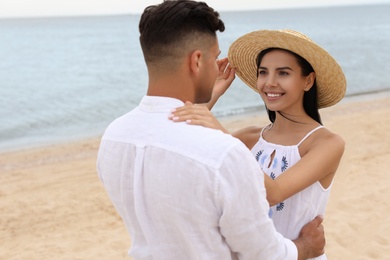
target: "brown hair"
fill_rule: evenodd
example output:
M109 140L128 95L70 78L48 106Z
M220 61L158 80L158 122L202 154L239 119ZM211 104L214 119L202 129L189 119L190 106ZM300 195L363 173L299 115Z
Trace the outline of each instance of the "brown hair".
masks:
M215 42L216 36L216 31L224 32L225 28L224 24L219 17L219 13L215 11L205 3L187 0L174 1L170 0L157 5L153 5L146 8L141 17L139 25L140 41L145 60L147 64L158 62L162 62L182 57L192 47L200 48L201 46L208 47Z

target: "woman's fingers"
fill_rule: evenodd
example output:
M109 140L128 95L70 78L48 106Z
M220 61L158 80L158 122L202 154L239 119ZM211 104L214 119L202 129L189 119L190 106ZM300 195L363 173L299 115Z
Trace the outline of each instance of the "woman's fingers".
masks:
M219 129L225 131L222 126L212 113L208 110L206 106L202 105L198 105L186 104L185 106L179 107L173 110L169 117L172 121L177 122L185 122L192 125L200 125L206 127L215 129Z
M228 66L229 65L228 60L227 58L222 58L224 59L220 59L217 64L219 68L219 75L221 75L225 73L226 69Z
M200 105L184 105L186 106L179 107L173 110L169 116L170 119L174 121L181 122L188 120L210 120L207 118L209 118L213 117L212 113L208 110L206 106Z

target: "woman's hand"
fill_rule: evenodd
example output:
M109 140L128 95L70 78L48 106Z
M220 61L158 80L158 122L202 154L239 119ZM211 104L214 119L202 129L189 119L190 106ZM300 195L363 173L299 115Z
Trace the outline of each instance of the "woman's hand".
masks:
M227 89L228 89L235 78L235 70L231 68L231 67L228 61L228 58L219 59L217 63L219 68L219 73L214 86L213 93L216 97L219 97L223 95Z
M195 105L190 102L186 102L184 106L174 109L169 116L169 120L170 119L175 122L184 122L184 121L188 124L194 125L198 125L206 127L223 131L225 133L229 133L219 122L211 112L205 105L195 104Z
M219 69L219 73L215 83L214 86L211 99L208 103L205 104L208 108L210 111L217 101L225 92L228 89L235 78L235 70L231 68L231 67L228 61L228 58L224 58L217 61L218 67Z

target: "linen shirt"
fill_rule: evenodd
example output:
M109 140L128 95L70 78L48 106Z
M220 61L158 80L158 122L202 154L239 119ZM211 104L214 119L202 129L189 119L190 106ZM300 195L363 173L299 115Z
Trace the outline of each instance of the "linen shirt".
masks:
M277 233L268 214L269 207L266 198L263 173L248 149L237 139L218 130L170 121L168 117L172 109L184 105L180 100L165 97L145 96L136 108L112 122L106 130L102 138L99 150L97 164L98 175L104 186L110 199L121 217L131 238L132 244L128 254L136 260L142 259L207 259L297 259L297 249L294 243Z

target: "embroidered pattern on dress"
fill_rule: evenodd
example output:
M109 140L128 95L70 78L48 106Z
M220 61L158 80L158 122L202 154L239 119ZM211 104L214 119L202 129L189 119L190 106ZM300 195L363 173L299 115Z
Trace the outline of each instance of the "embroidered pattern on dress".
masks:
M261 156L264 150L261 150L257 152L255 157L258 162L260 160L260 156Z
M276 207L276 210L279 211L283 210L284 206L284 202L279 203Z
M256 153L255 157L257 161L260 161L261 165L264 165L264 163L267 157L266 155L262 156L264 151L265 150L261 150ZM283 173L288 167L288 162L285 156L283 156L281 162L280 168ZM281 202L275 206L277 212L278 211L282 211L284 207L284 202ZM273 161L272 168L275 169L278 167L279 162L276 157L275 157ZM276 174L273 172L270 173L270 178L274 180L277 178ZM273 212L272 208L270 208L269 213L269 217L272 218Z
M285 156L282 157L281 171L284 172L288 167L288 162Z
M275 156L272 167L273 169L277 169L276 168L278 164L278 160Z
M281 172L284 172L288 167L288 162L286 157L284 156L283 155L281 162ZM284 207L284 202L279 203L276 207L277 212L278 211L282 211Z

